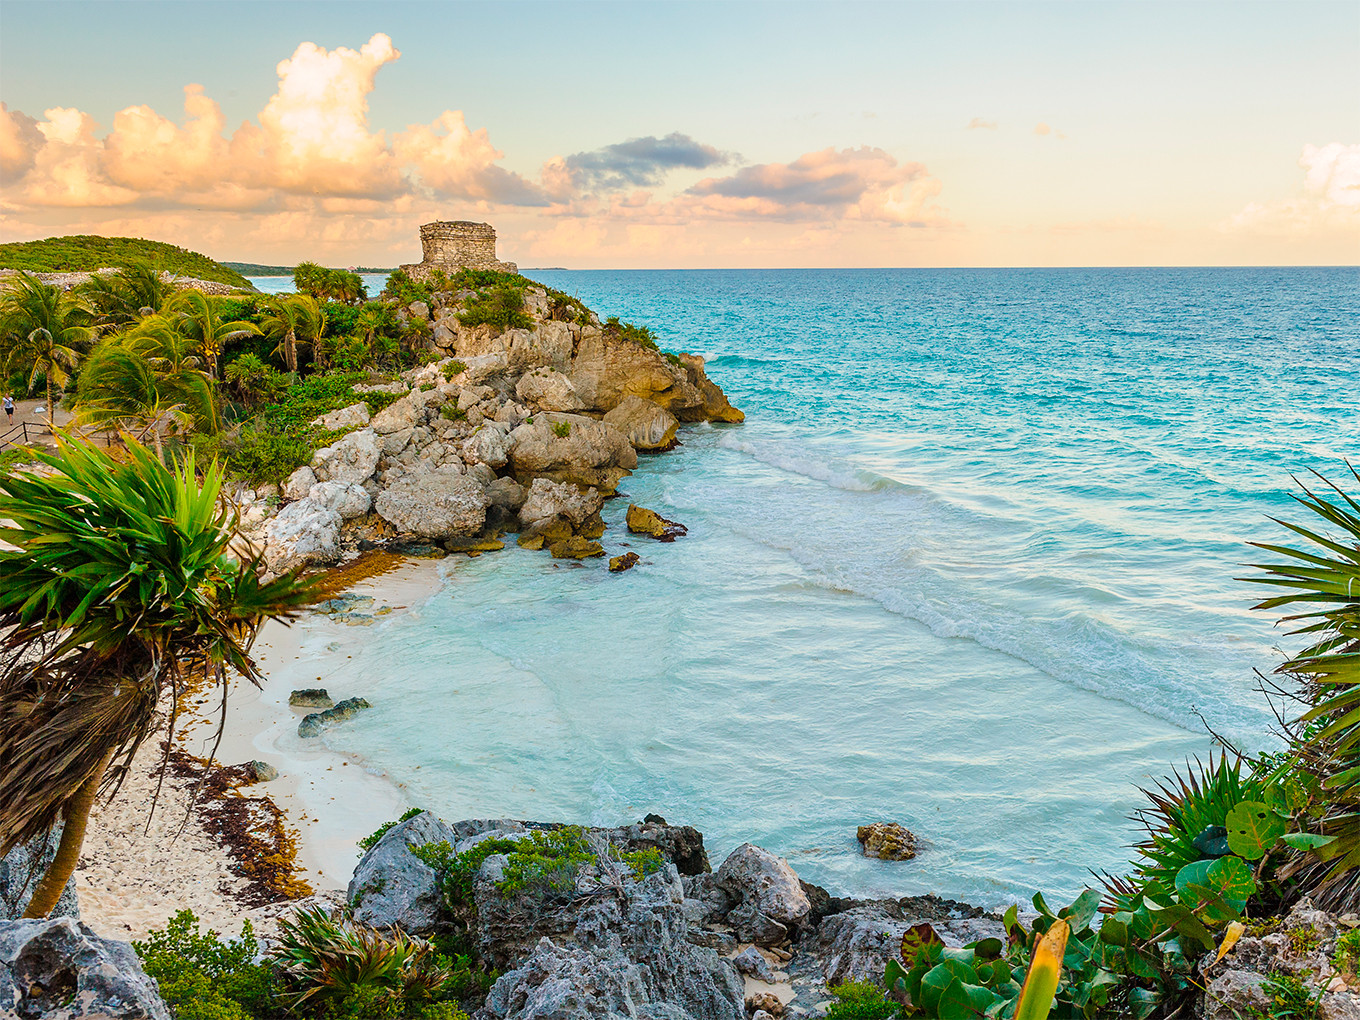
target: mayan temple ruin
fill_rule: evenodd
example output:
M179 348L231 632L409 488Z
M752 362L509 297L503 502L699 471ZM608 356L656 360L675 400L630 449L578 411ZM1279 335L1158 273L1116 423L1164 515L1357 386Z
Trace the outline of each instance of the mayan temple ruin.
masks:
M496 236L494 228L490 224L467 221L438 221L422 225L420 229L423 257L420 264L407 264L399 267L413 280L425 282L435 269L451 274L465 268L513 273L519 272L516 264L498 260L496 256Z

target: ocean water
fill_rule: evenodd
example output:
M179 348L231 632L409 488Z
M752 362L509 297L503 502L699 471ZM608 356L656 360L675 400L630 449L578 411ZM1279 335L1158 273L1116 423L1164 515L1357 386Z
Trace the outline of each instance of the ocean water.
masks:
M993 906L1042 889L1064 896L1127 861L1139 786L1213 747L1208 729L1249 747L1267 744L1271 716L1254 684L1292 642L1267 614L1252 612L1248 541L1283 537L1267 516L1292 516L1291 477L1315 469L1337 480L1360 452L1360 287L1352 269L531 272L606 314L651 326L665 347L701 353L747 423L684 428L679 449L646 458L605 511L609 554L633 548L644 561L621 576L520 550L444 561L445 587L427 603L379 621L350 659L299 662L299 680L322 672L332 693L366 695L375 707L323 739L403 784L411 801L448 817L501 816L617 824L654 812L704 831L714 862L746 839L786 855L803 876L843 894L936 892ZM859 857L855 826L883 819L907 824L924 842L917 860L892 865ZM621 522L629 498L688 525L689 536L669 545L629 538Z

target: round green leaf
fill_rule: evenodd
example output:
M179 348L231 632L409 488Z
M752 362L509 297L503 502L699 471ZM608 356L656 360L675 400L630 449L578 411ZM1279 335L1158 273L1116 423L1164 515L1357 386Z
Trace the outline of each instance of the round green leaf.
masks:
M1233 857L1224 857L1213 861L1208 870L1208 877L1212 885L1227 903L1239 912L1244 908L1248 899L1256 892L1257 888L1250 869L1241 859Z
M1229 811L1225 823L1228 830L1228 842L1232 852L1249 860L1257 860L1273 847L1287 829L1287 822L1266 804L1259 801L1243 801Z

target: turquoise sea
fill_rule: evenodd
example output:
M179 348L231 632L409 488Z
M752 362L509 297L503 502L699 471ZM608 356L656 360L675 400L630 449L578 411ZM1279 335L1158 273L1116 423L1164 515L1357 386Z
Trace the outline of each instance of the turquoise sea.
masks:
M804 876L843 894L936 892L985 904L1080 889L1094 871L1121 869L1143 785L1213 746L1207 728L1247 747L1266 744L1271 718L1252 671L1269 672L1292 642L1267 614L1252 613L1248 540L1276 541L1284 534L1267 516L1294 516L1290 477L1315 469L1340 481L1346 456L1360 461L1360 278L1354 269L1104 269L1100 270L529 272L601 312L651 326L665 347L699 352L748 422L684 429L679 449L645 459L606 510L610 554L628 544L645 558L634 571L610 576L600 561L570 567L519 549L448 564L447 586L427 604L371 627L360 650L325 677L332 692L366 695L375 708L324 738L405 784L412 801L449 817L506 816L616 824L653 812L703 830L715 861L745 839L784 853ZM915 862L888 865L858 856L855 826L880 819L905 823L926 845ZM629 498L688 525L689 536L669 546L629 540L621 522Z

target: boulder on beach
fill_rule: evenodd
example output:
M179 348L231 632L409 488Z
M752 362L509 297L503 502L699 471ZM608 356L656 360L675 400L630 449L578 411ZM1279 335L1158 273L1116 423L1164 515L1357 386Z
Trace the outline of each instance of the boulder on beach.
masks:
M340 535L342 516L337 512L308 497L289 504L266 522L264 529L265 544L264 559L269 570L276 575L306 565L335 562L341 556Z
M635 449L642 451L665 450L674 445L679 422L673 414L654 402L630 393L615 407L603 416L605 422L623 432Z
M289 705L295 707L311 707L325 709L333 707L334 703L326 690L318 688L293 690L289 695Z
M404 476L378 494L374 504L376 512L395 527L400 534L432 539L479 534L485 522L485 512L490 503L481 485L475 480L450 467L441 467Z

